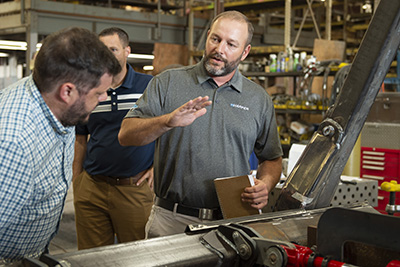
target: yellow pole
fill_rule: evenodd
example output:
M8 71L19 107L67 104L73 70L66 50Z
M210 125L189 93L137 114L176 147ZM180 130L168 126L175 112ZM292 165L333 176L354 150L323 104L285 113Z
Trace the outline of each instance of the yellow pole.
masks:
M355 144L352 152L344 169L342 174L344 175L351 176L360 177L360 165L361 145L361 134L360 134Z

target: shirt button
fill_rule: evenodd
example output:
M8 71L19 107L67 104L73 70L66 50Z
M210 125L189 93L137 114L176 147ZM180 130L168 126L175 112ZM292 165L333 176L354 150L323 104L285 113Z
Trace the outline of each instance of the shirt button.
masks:
M115 91L111 94L116 95L116 92Z
M116 102L111 103L115 106L116 104Z

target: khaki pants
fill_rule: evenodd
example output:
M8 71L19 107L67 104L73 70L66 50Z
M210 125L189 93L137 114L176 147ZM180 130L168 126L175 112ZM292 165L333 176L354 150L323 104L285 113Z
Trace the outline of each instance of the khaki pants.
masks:
M187 225L194 224L210 222L209 220L202 220L196 217L189 216L170 211L161 207L153 205L149 219L146 225L146 239L151 238L182 233L184 233Z
M145 225L149 216L153 202L153 194L147 182L143 182L140 186L132 185L111 185L105 182L98 181L94 181L86 171L76 178L73 184L75 215L78 244L78 249L86 249L101 246L115 244L115 235L119 243L139 240L145 238Z

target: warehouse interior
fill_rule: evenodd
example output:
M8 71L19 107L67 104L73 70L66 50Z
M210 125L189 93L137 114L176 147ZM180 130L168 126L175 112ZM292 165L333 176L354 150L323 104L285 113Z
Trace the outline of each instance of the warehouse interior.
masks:
M240 217L199 225L189 225L185 234L121 244L100 248L78 251L76 245L74 214L72 194L68 193L59 232L50 245L50 254L40 262L27 259L23 266L305 266L360 266L400 266L400 234L398 228L400 212L400 189L397 185L400 179L400 58L398 21L400 9L393 11L393 26L372 44L373 34L383 27L392 2L384 0L132 0L74 1L26 0L0 1L0 90L22 78L31 74L35 55L40 48L41 41L48 35L65 27L79 26L97 33L108 27L120 27L129 34L131 51L127 61L135 71L155 75L174 65L192 65L200 61L204 52L204 43L212 18L223 11L232 10L240 11L250 19L255 29L249 56L239 66L241 73L249 79L264 87L273 100L280 139L284 155L281 183L270 193L268 206L263 209L263 214ZM320 201L311 205L287 200L294 190ZM345 118L342 125L334 124L332 120L339 117ZM251 165L257 167L257 161L251 158ZM329 145L324 138L329 137Z

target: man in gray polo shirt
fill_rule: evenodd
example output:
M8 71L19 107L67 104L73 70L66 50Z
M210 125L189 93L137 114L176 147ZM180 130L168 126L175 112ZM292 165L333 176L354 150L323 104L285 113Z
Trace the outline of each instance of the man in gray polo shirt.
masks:
M280 144L272 101L264 89L243 76L237 69L239 63L246 58L251 48L250 44L253 32L253 26L243 14L235 11L220 13L213 21L207 37L204 59L196 65L182 68L168 70L153 78L142 97L137 103L137 107L129 111L121 126L119 140L122 145L144 145L156 140L156 147L154 163L154 176L156 200L146 227L147 238L184 232L186 225L207 220L220 219L219 205L213 182L214 178L232 176L245 175L250 172L249 158L253 149L259 161L255 186L246 188L242 195L242 200L258 210L267 204L269 191L273 189L280 177L282 150Z

